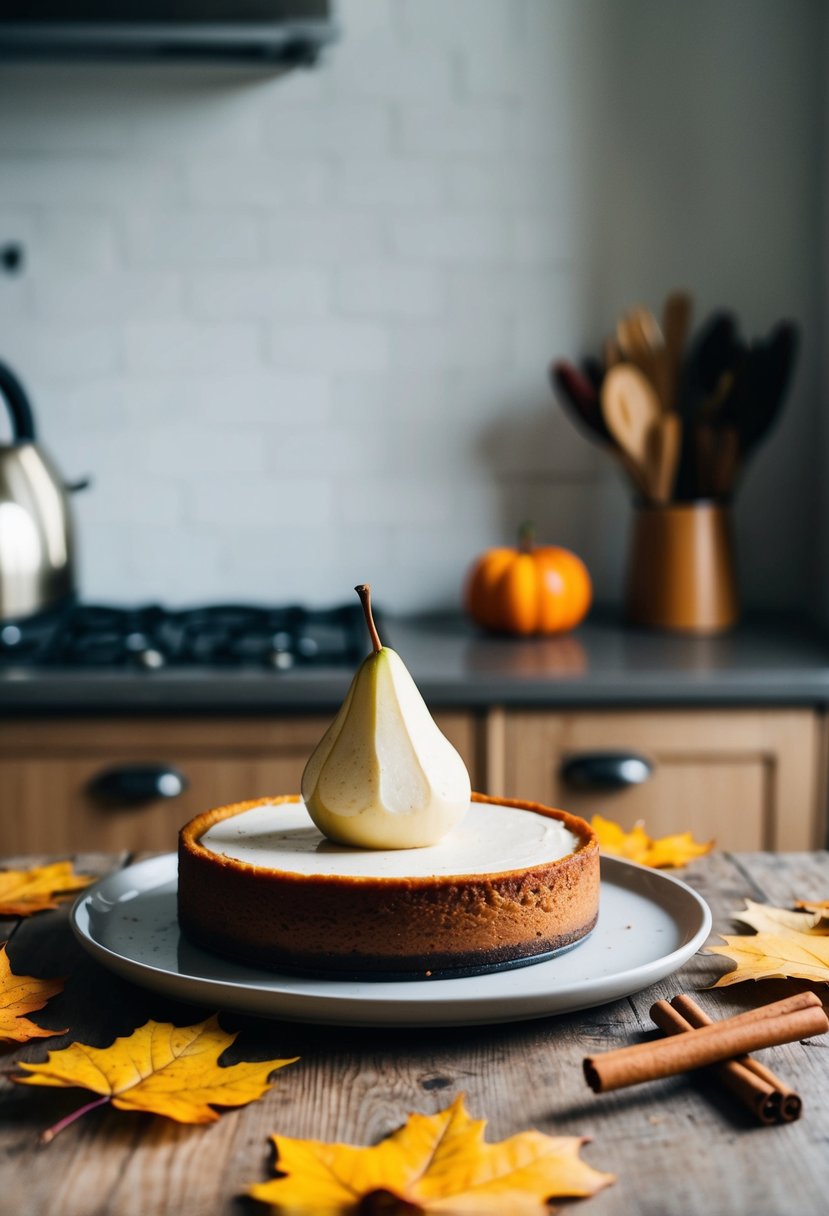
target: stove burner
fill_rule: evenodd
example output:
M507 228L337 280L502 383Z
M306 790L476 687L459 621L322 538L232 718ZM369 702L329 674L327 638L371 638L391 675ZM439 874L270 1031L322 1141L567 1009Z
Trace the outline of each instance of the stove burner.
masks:
M172 611L153 604L132 609L102 605L75 605L59 614L0 625L0 667L7 663L54 667L134 668L152 671L170 667L258 667L280 672L303 666L356 665L369 650L362 609L358 604L326 609L310 609L294 606L274 608L240 604L221 604Z

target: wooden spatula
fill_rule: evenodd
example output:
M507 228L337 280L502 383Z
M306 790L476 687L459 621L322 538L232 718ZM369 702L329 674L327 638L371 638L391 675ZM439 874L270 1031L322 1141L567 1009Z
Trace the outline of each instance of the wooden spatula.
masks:
M664 405L665 378L664 374L665 358L665 342L658 323L652 313L642 305L633 308L619 319L616 329L616 338L623 360L638 368L656 389L658 399Z
M665 505L671 501L673 497L682 439L682 422L680 416L671 410L662 414L653 424L648 434L648 474L650 478L649 489L649 497L655 504Z
M653 465L653 452L649 436L653 424L661 418L662 412L660 403L653 386L640 369L627 363L619 363L609 370L603 383L601 397L602 412L607 427L620 449L641 474L641 478L650 495L656 480L656 472Z

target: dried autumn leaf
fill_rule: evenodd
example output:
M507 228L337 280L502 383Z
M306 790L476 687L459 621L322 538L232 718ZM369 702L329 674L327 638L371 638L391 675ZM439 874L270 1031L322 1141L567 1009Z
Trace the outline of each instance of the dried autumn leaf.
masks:
M635 824L632 830L626 831L617 823L597 814L592 817L591 824L599 840L600 850L606 854L623 858L654 868L680 867L710 851L713 847L714 842L701 843L695 842L690 831L654 839L647 835L641 822Z
M802 933L775 934L760 932L755 935L723 936L724 946L709 947L709 952L726 956L735 963L737 967L719 978L714 986L726 986L745 981L773 978L792 978L829 983L829 937Z
M268 1078L272 1072L296 1059L278 1059L221 1066L217 1059L238 1037L223 1031L215 1015L202 1023L182 1028L151 1020L128 1036L116 1039L107 1049L78 1044L50 1053L45 1064L19 1064L29 1075L11 1078L21 1084L86 1089L100 1096L44 1133L41 1139L48 1140L87 1111L108 1102L118 1109L141 1111L162 1115L183 1123L209 1123L220 1117L211 1105L242 1106L260 1097L269 1087Z
M45 980L16 974L12 972L5 945L0 948L0 1043L22 1043L38 1037L50 1037L59 1032L38 1026L23 1015L44 1007L50 998L61 991L64 983L63 979Z
M824 921L829 922L829 900L825 901L804 901L798 900L794 902L796 908L820 914Z
M641 822L637 823L631 831L627 832L619 824L596 813L591 820L591 826L596 833L601 851L611 855L642 863L651 843L650 839L645 832Z
M653 840L643 864L656 868L680 867L710 852L714 846L713 840L704 843L696 842L690 832L666 836Z
M10 870L0 871L0 916L27 916L38 911L57 908L57 899L76 893L93 881L92 877L76 874L71 861L63 861L23 870Z
M763 932L796 938L801 935L829 936L829 918L825 917L820 910L810 911L793 911L789 909L756 903L746 899L746 909L734 915L734 918L752 928L758 933Z
M615 1181L612 1175L598 1172L579 1159L583 1137L550 1137L536 1131L527 1131L495 1144L484 1142L485 1121L471 1119L460 1095L451 1106L434 1115L411 1114L404 1126L376 1146L364 1147L274 1136L278 1170L285 1175L251 1187L247 1193L278 1211L333 1216L370 1207L369 1196L389 1196L399 1206L408 1205L416 1211L526 1216L541 1216L549 1211L545 1201L552 1196L584 1197Z

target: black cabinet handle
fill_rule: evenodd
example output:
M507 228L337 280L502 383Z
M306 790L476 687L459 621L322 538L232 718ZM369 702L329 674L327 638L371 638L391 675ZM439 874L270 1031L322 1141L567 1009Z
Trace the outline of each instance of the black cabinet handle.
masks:
M94 777L89 784L89 790L100 802L112 804L138 804L160 799L171 799L180 796L188 787L187 779L180 771L166 764L142 764L115 767L105 770Z
M653 766L647 759L634 753L626 752L607 751L581 754L567 757L561 765L560 774L563 781L572 788L586 790L619 790L645 783L653 774Z

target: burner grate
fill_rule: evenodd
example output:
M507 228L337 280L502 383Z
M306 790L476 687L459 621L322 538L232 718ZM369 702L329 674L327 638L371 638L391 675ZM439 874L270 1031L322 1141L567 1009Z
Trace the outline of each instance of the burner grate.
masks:
M56 616L36 618L0 626L0 665L11 663L35 666L85 668L135 667L150 670L171 667L267 668L282 672L299 666L356 665L370 649L362 609L356 604L324 609L311 609L298 606L272 607L229 603L170 610L154 604L132 608L103 605L75 605Z

